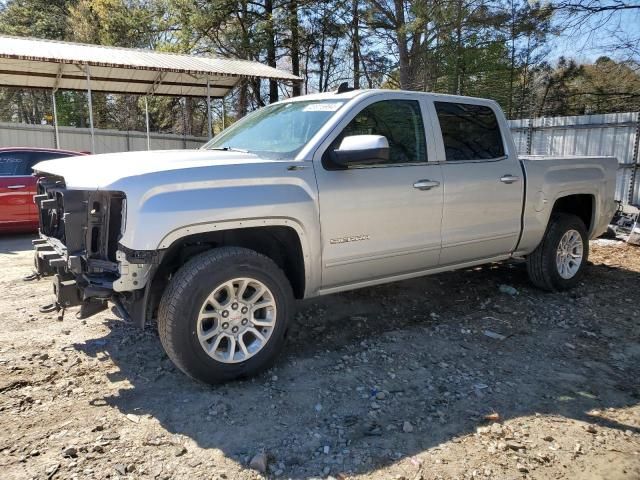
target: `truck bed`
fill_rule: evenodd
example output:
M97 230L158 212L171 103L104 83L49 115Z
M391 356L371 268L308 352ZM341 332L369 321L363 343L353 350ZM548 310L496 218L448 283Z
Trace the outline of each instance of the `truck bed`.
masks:
M592 200L592 214L588 226L590 239L595 238L605 232L617 206L613 200L616 186L616 175L618 163L615 157L581 156L552 156L529 155L518 156L526 179L526 186L522 219L522 236L515 255L523 255L534 249L543 237L553 205L551 199L565 197L569 195L584 195Z

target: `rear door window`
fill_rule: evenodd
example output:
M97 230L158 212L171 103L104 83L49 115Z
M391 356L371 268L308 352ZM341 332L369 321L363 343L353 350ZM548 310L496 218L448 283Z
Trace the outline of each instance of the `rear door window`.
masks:
M17 176L30 175L29 166L29 156L28 152L16 151L17 152L6 151L4 152L0 152L0 176Z
M470 104L446 102L434 102L442 134L447 161L486 160L496 159L504 156L505 152L498 121L492 109L486 106Z

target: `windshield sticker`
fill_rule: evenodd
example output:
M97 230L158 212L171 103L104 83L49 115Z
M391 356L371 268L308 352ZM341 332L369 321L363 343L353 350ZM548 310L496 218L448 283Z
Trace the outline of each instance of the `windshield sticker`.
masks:
M338 110L342 105L342 103L316 103L314 104L310 104L304 107L302 111L307 112L333 112Z

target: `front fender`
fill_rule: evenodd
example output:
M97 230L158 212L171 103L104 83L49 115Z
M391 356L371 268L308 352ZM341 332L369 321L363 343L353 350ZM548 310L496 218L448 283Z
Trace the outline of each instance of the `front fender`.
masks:
M319 217L315 192L304 185L290 183L275 185L253 184L218 186L212 188L208 186L177 190L157 189L146 194L133 211L129 205L125 234L119 243L132 250L164 250L181 238L200 233L266 226L286 226L294 229L299 237L305 264L305 296L318 290L320 282L320 242Z

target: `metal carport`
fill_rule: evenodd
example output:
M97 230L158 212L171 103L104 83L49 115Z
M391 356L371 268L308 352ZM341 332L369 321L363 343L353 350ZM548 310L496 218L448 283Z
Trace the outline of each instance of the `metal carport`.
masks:
M258 78L273 79L289 83L302 81L298 76L256 62L215 57L208 57L158 52L149 50L122 48L0 35L0 86L51 90L56 132L56 141L59 146L55 91L60 90L87 90L89 102L89 119L91 131L92 152L95 146L91 92L139 94L145 97L145 112L147 135L149 140L149 127L147 97L153 95L161 95L187 97L205 97L207 102L209 137L212 125L211 98L223 98L243 78Z

